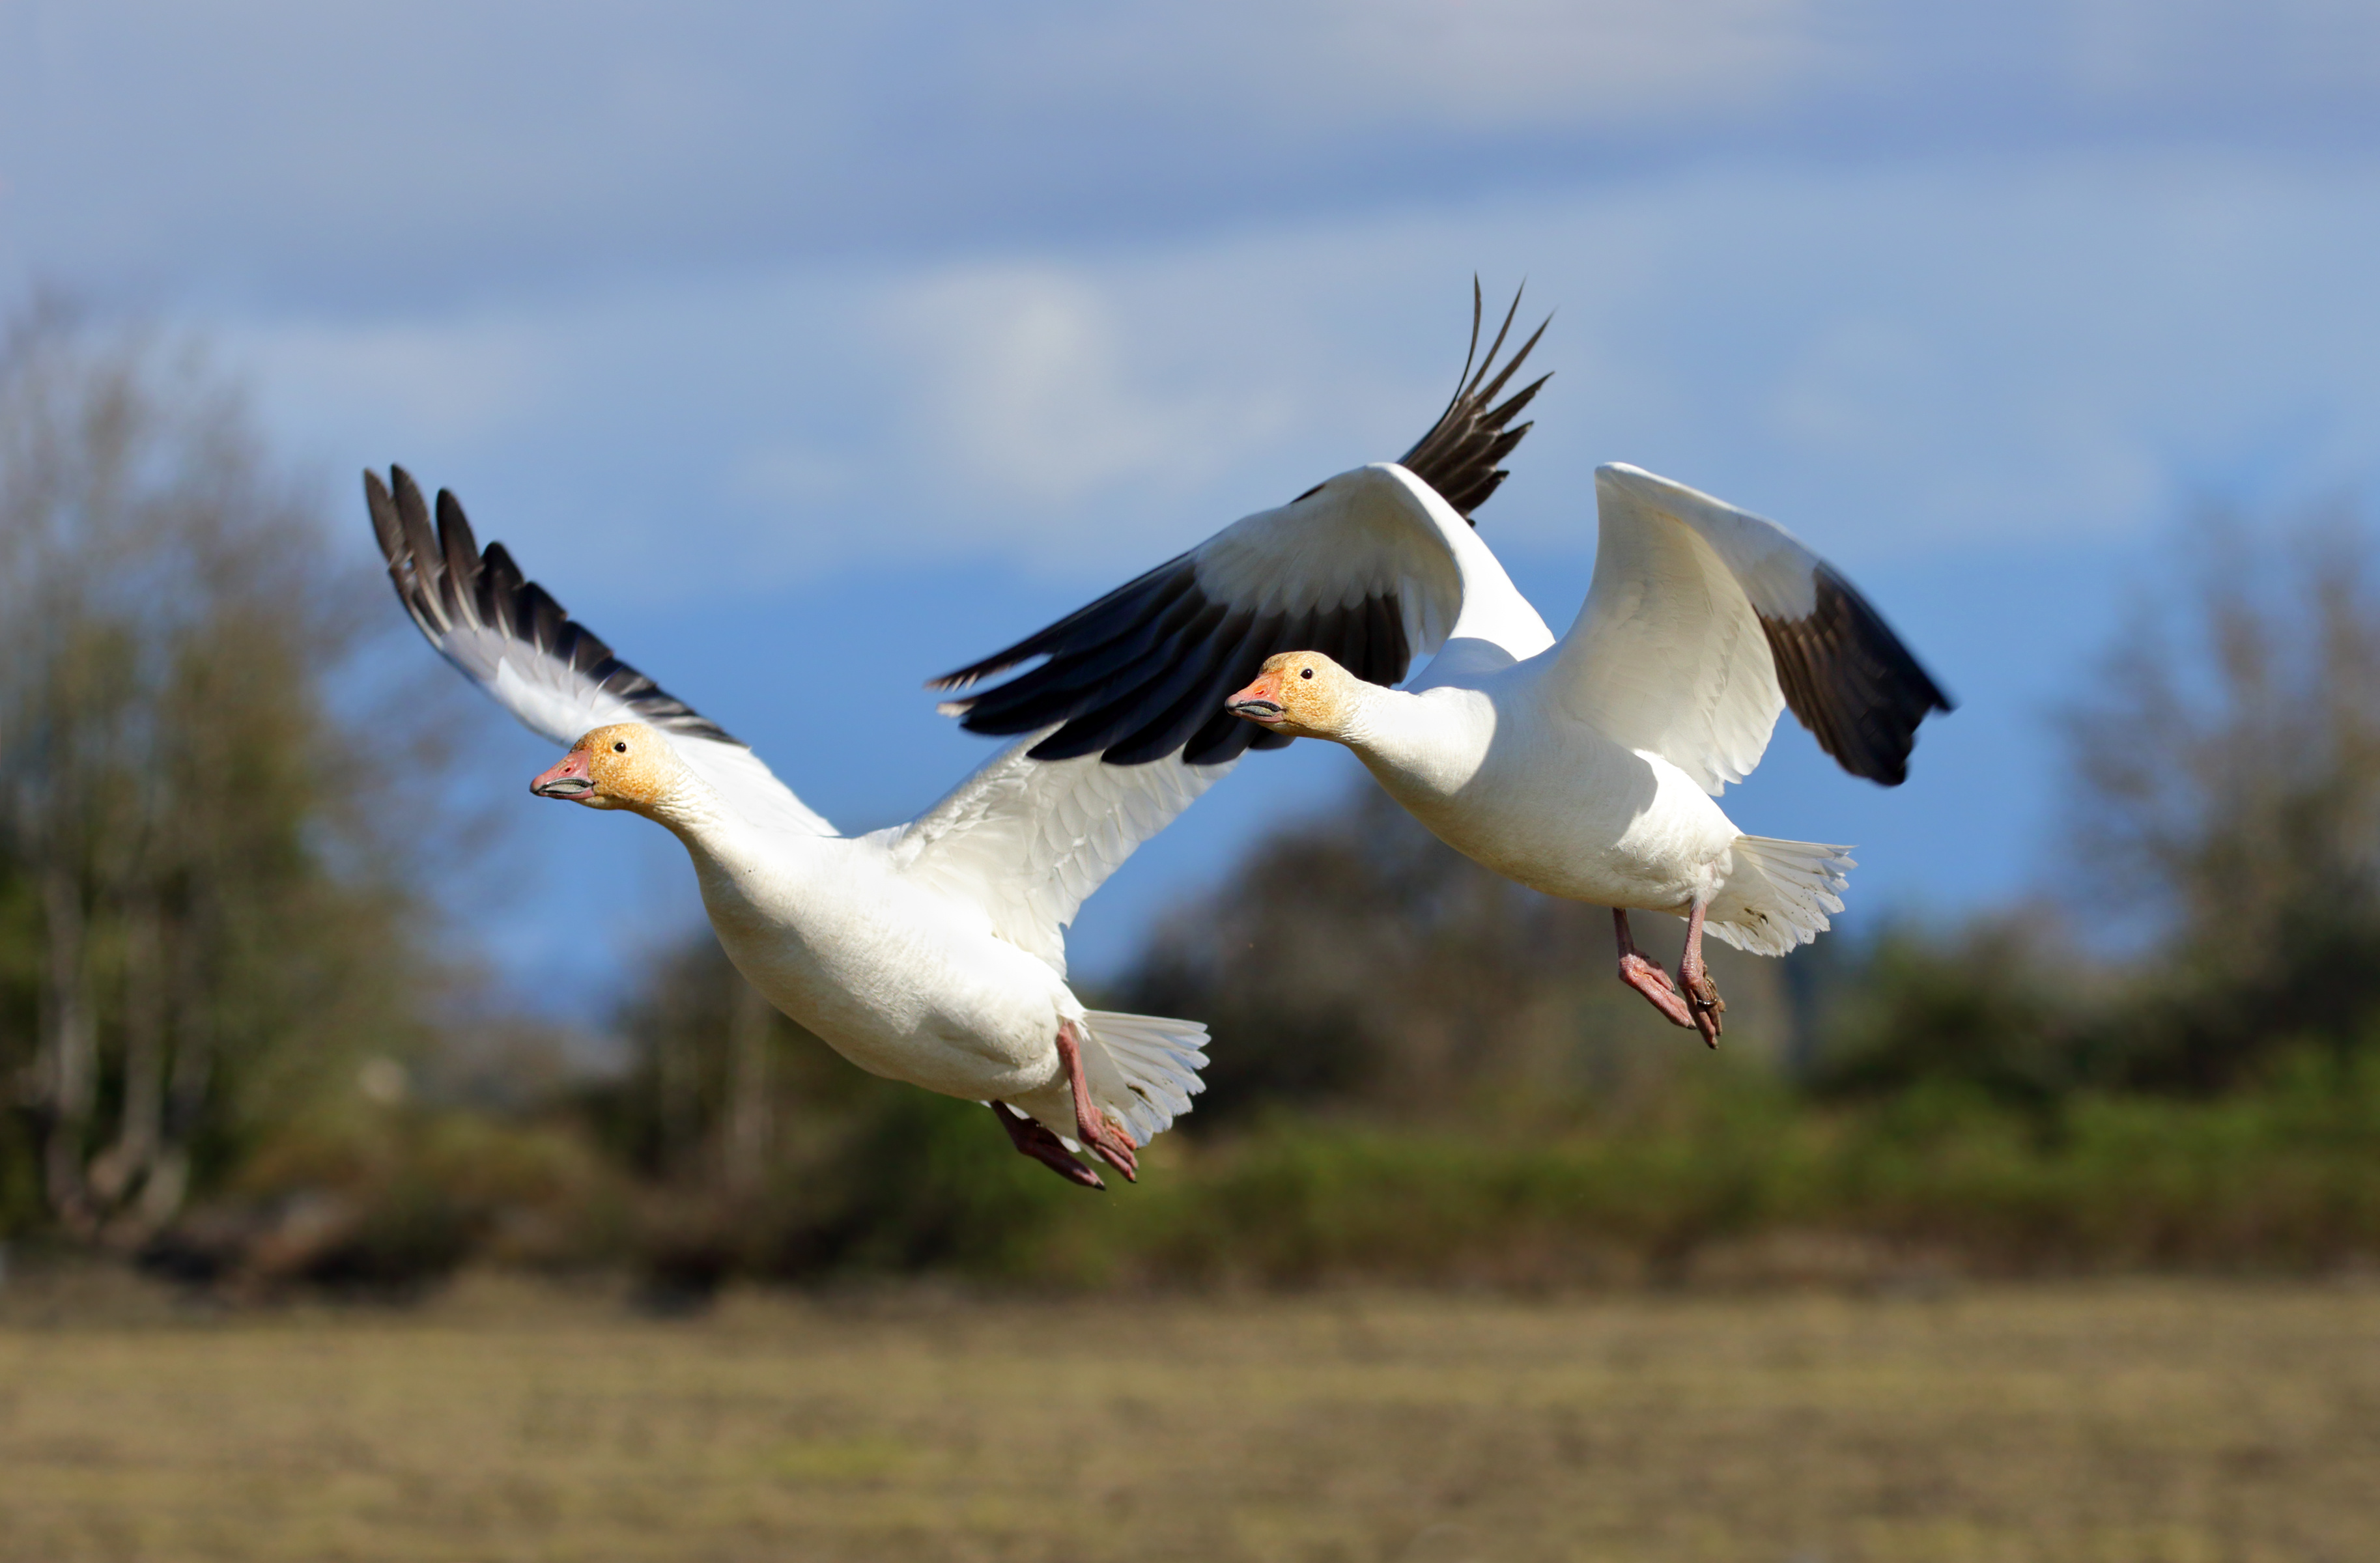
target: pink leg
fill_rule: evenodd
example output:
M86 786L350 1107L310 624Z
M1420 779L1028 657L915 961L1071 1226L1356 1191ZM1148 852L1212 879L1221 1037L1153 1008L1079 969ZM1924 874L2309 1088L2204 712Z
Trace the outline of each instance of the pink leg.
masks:
M1062 1062L1071 1087L1077 1121L1077 1138L1131 1181L1136 1181L1136 1157L1132 1140L1119 1121L1096 1109L1090 1099L1081 1060L1080 1043L1073 1022L1062 1022L1056 1040Z
M1690 911L1686 945L1681 960L1680 977L1694 1026L1700 1032L1707 1046L1715 1048L1724 1027L1720 1018L1726 1007L1706 968L1701 949L1706 908L1705 903L1697 899Z
M1042 1163L1068 1181L1098 1191L1106 1187L1095 1170L1076 1159L1054 1133L1038 1121L997 1101L990 1106L1017 1151Z
M1613 914L1620 958L1619 974L1622 981L1644 996L1667 1018L1679 1027L1692 1027L1694 1024L1684 1003L1662 966L1639 953L1634 946L1626 910L1614 907Z

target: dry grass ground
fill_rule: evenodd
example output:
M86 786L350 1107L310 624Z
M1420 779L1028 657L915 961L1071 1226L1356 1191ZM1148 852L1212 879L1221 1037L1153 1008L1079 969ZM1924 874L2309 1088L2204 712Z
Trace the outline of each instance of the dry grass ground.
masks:
M2324 1560L2380 1558L2380 1292L2346 1287L2160 1283L1959 1290L1930 1297L1639 1295L1559 1302L1406 1295L1254 1300L963 1303L914 1294L869 1302L737 1297L696 1321L640 1321L610 1304L483 1283L418 1311L94 1319L67 1294L0 1308L0 1553L12 1563L113 1559L1702 1559L1777 1563L1989 1559Z

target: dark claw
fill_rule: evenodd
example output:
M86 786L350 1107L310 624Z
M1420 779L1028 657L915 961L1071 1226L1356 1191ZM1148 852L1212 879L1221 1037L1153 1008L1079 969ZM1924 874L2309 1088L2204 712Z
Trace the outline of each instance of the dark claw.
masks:
M1100 1127L1102 1132L1084 1136L1086 1145L1131 1181L1136 1181L1137 1166L1135 1150L1128 1133L1111 1115Z
M1715 984L1706 974L1687 985L1685 997L1689 1012L1708 1047L1715 1048L1723 1031L1722 1016L1727 1007Z

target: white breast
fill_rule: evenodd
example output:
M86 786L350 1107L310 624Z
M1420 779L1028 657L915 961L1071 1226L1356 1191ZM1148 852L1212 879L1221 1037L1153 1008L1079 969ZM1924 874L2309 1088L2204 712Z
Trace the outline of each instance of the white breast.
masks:
M800 862L748 858L732 863L710 852L695 854L706 909L730 961L771 1003L864 1069L955 1096L997 1099L1044 1085L1055 1064L1050 1043L1060 1016L1073 1009L1062 980L1045 963L991 934L986 914L892 873L872 842L835 840L797 850Z
M1590 727L1548 710L1543 673L1551 657L1535 659L1469 689L1441 687L1418 696L1390 692L1378 699L1358 753L1384 787L1441 840L1494 870L1539 891L1596 904L1682 911L1696 893L1710 891L1737 831L1710 797L1681 769L1657 755L1628 750Z

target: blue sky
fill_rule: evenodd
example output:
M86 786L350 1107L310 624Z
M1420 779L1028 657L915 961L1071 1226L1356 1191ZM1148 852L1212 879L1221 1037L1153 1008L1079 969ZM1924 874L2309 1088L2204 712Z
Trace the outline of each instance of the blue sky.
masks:
M1748 830L1861 843L1854 906L1962 909L2053 878L2058 766L2046 716L2076 692L2180 515L2211 501L2271 515L2366 487L2380 452L2380 8L2341 4L2042 3L1966 6L1696 0L823 6L0 2L0 295L43 283L207 335L356 550L368 548L354 472L395 459L443 486L625 655L758 746L808 800L847 829L886 823L926 805L984 752L933 714L918 683L1333 470L1397 454L1430 421L1461 360L1471 275L1557 312L1541 354L1558 374L1482 526L1559 628L1592 570L1591 466L1625 458L1779 518L1854 576L1966 705L1924 735L1911 785L1889 794L1835 775L1791 724L1729 809ZM480 875L463 906L477 942L535 1002L592 1013L623 957L696 915L688 878L658 831L501 794L547 760L536 739L490 729L484 771L511 844L502 889ZM1114 972L1153 915L1269 825L1353 783L1349 757L1303 745L1248 764L1089 903L1073 940L1079 970ZM593 930L530 913L603 887Z

